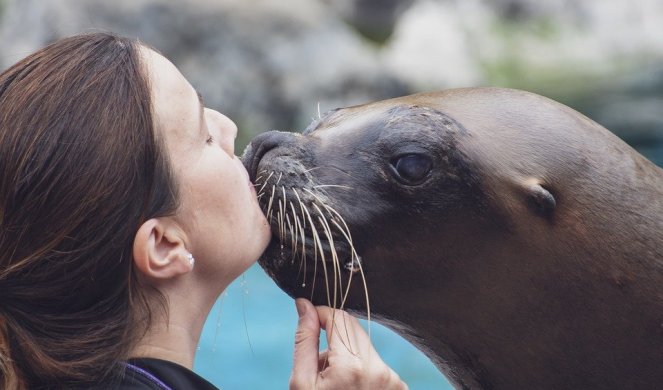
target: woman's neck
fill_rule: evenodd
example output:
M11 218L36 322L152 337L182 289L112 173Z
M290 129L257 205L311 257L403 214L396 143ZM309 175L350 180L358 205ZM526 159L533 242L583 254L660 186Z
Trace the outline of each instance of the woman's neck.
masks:
M153 321L145 335L132 350L131 357L146 357L162 359L174 362L190 369L192 368L196 351L204 323L214 303L213 297L201 297L206 293L195 289L174 289L169 291L162 291L166 297L168 308L167 314L158 313L153 317Z

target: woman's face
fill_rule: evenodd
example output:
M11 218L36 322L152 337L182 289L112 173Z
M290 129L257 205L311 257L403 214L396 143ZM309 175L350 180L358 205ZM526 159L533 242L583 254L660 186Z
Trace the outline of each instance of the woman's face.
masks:
M199 95L172 63L154 51L142 48L151 84L155 122L157 131L164 139L179 189L180 205L174 218L186 238L185 245L196 259L194 273L224 287L255 262L268 244L270 237L270 228L257 202L255 190L244 167L234 152L234 142L238 129L231 120L217 111L205 108Z

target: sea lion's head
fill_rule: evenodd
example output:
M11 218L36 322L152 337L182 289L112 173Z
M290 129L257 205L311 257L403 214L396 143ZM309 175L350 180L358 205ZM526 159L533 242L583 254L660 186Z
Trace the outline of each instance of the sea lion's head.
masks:
M506 222L499 218L500 211L490 208L480 169L466 150L474 134L458 120L432 103L432 96L402 98L330 111L316 120L301 134L271 131L255 138L245 152L243 160L257 188L262 206L272 226L273 240L259 263L290 296L312 298L314 302L364 312L367 308L367 290L375 309L387 301L410 299L410 293L431 284L458 283L458 267L484 253L487 241L499 240L499 229ZM542 211L554 207L554 198L541 188L538 204Z
M660 335L661 223L663 172L604 128L570 108L540 96L517 90L478 88L420 94L331 111L311 124L301 135L271 131L256 138L247 149L243 160L258 189L260 202L272 225L273 239L259 263L288 294L370 316L387 325L423 350L459 388L542 388L639 387L655 376L660 384L660 344L651 343ZM602 374L587 377L587 371Z

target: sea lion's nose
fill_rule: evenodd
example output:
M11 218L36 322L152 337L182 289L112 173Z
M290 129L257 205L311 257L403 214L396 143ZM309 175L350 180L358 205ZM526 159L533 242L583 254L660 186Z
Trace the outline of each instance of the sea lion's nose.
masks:
M270 131L260 134L253 139L246 148L242 155L241 159L249 174L251 181L254 181L257 174L258 166L261 160L267 152L278 147L290 144L294 141L295 137L294 133L279 131Z

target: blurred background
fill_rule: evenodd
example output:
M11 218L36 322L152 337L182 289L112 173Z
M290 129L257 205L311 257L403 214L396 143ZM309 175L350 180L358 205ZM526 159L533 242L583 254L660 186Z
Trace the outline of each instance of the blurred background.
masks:
M236 151L239 155L248 141L259 132L272 129L300 131L321 111L423 91L472 86L499 86L526 89L565 103L610 129L658 165L663 165L663 0L311 0L186 0L0 0L0 68L4 68L50 41L79 32L105 29L138 38L170 58L205 98L207 105L231 117L241 129ZM295 304L270 281L259 268L253 267L223 294L209 318L199 348L195 369L222 389L287 389L296 319ZM377 350L414 390L451 388L426 357L390 331L373 322L370 330Z

